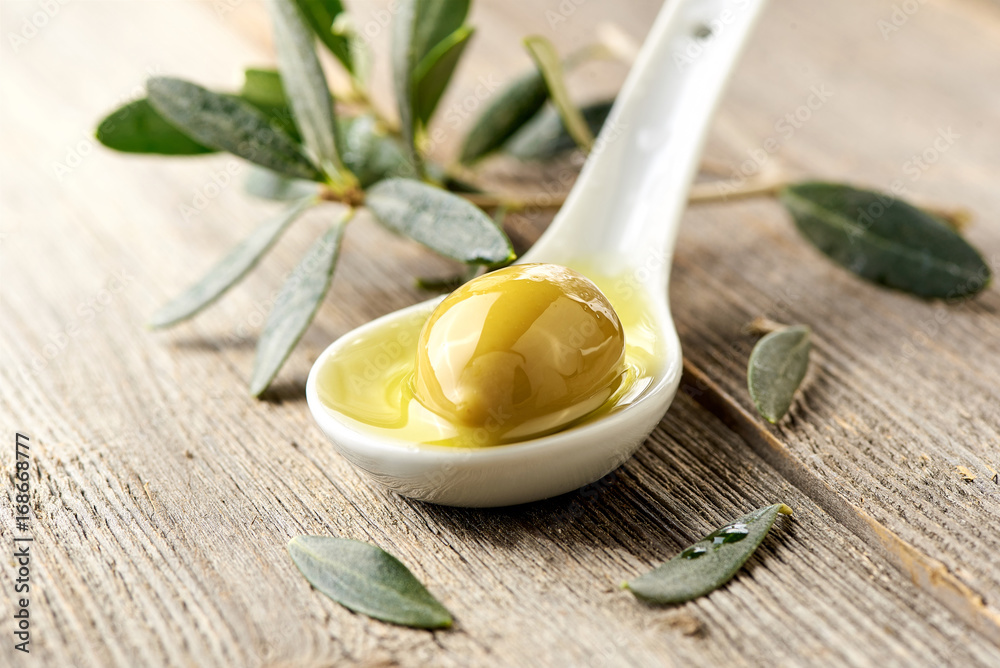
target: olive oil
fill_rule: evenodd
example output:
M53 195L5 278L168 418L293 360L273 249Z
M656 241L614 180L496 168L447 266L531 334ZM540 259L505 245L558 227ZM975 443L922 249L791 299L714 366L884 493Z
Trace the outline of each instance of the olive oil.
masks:
M644 292L626 277L605 277L587 270L588 281L574 272L544 276L545 271L528 269L555 265L516 265L478 278L493 281L477 289L460 288L437 307L400 319L347 343L321 367L317 388L320 401L349 420L353 428L387 439L423 444L459 447L484 447L521 441L570 428L627 406L649 385L662 357ZM461 309L464 302L494 302L504 294L502 271L526 280L546 278L564 282L569 301L549 289L517 295L526 285L509 282L513 307L494 321L475 317L476 308ZM495 392L496 386L518 381L505 372L518 364L551 367L538 370L535 388L547 386L546 392L526 392L535 399L518 403L503 400L504 392ZM476 357L470 350L488 351L485 382L471 389L461 385L469 380L453 368ZM516 355L504 359L505 342L522 341ZM440 358L440 350L453 344L460 353ZM547 341L546 325L552 329L554 341ZM437 351L439 358L436 368L429 356ZM471 394L472 402L453 401ZM556 311L558 319L543 316ZM455 313L450 324L446 314ZM569 359L570 372L563 368ZM525 348L524 340L535 342Z

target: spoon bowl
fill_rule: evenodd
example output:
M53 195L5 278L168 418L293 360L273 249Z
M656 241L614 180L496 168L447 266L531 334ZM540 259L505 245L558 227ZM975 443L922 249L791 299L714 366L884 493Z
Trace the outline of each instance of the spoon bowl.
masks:
M564 265L586 274L596 266L604 276L614 276L619 288L644 294L655 327L661 362L652 372L651 381L628 405L552 434L515 443L477 448L439 446L389 439L359 430L323 400L317 386L323 368L345 347L393 323L429 316L443 296L381 317L339 338L318 357L306 383L307 400L315 420L341 453L372 480L402 495L439 504L470 507L505 506L533 501L565 493L599 479L624 463L642 444L662 418L676 394L681 375L681 347L667 302L667 283L676 233L712 113L743 45L766 0L674 0L663 7L571 193L547 231L519 262L544 262Z

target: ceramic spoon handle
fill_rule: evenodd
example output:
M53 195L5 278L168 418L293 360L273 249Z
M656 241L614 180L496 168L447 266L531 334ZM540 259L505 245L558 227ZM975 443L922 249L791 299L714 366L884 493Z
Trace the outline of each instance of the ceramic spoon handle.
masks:
M609 274L641 265L650 266L652 275L666 280L678 227L713 112L749 34L767 0L669 0L661 10L643 46L571 194L545 234L522 261L555 262L572 266L577 260L591 265L596 258Z

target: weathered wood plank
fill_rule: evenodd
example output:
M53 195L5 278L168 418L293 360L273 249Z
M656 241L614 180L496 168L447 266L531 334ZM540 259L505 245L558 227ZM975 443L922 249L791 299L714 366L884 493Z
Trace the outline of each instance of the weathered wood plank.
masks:
M925 302L869 286L828 263L797 237L786 216L773 204L707 207L692 212L682 235L672 298L686 354L746 407L745 364L753 340L738 333L746 321L762 313L780 321L808 323L815 331L814 375L795 413L773 432L796 457L853 503L927 554L942 560L961 580L995 604L1000 594L995 526L1000 506L1000 488L990 478L1000 468L998 394L998 294L993 288L972 302L954 306ZM799 22L802 64L776 65L773 47L752 49L745 65L747 73L775 65L786 81L785 103L765 112L754 79L737 78L724 110L748 120L749 146L760 146L777 121L814 85L825 85L833 94L784 147L779 156L800 171L886 187L898 179L914 194L971 207L980 217L967 234L983 251L995 274L1000 265L1000 229L991 217L1000 202L988 183L1000 142L978 119L1000 108L997 89L977 84L995 74L995 36L1000 28L996 8L975 4L926 5L887 40L859 38L858 58L879 64L877 73L842 64L843 35L866 35L891 8L874 2L849 12L831 10L820 19ZM782 28L780 22L766 22L760 44L775 45ZM946 60L915 47L917 43L948 44ZM977 480L965 482L956 465L972 469ZM733 224L736 210L748 224ZM975 33L982 39L960 39Z
M352 225L332 297L285 372L271 402L253 402L244 393L263 302L321 226L321 211L296 228L245 286L194 323L165 336L148 334L139 323L270 210L227 187L190 221L178 212L226 163L226 157L175 163L91 153L61 182L51 170L108 105L109 90L129 91L149 68L235 86L240 65L267 60L233 13L220 17L207 4L91 2L67 8L21 52L0 58L3 93L0 168L4 319L1 397L4 433L26 429L32 436L39 475L36 490L36 657L42 665L716 665L720 664L993 665L1000 651L912 583L764 462L718 420L682 395L642 452L613 477L572 495L522 508L482 511L429 507L372 489L339 458L312 425L300 392L309 363L328 341L358 323L418 299L411 276L447 271L448 265L366 223ZM956 311L945 332L894 376L884 373L884 361L937 308L861 285L809 254L773 205L753 204L692 211L680 241L672 298L688 356L738 399L747 348L736 333L745 320L761 313L811 323L819 340L813 381L792 420L774 433L814 472L907 540L946 562L959 577L995 600L996 567L985 560L996 540L986 520L997 508L982 475L972 486L953 477L947 457L995 455L996 392L995 293ZM377 542L400 556L458 616L455 631L434 634L392 627L351 614L309 589L283 552L286 539L300 532L333 533ZM808 86L762 86L750 74L777 70L790 81L807 81L790 51L846 89L861 75L841 65L838 35L859 33L887 8L851 3L825 15L826 27L808 29L812 9L775 4L735 84L711 148L721 157L735 153L731 136L765 137L782 109L795 109ZM649 609L617 589L618 582L660 561L728 518L777 499L797 509L739 579L722 591L677 609ZM874 179L902 163L926 128L919 123L887 139L884 126L851 136L852 147L826 137L831 131L862 127L868 115L844 101L832 98L830 126L818 115L781 153L801 169ZM918 183L927 193L989 211L990 138L985 132L949 154ZM527 63L497 61L502 35L545 27L542 8L478 7L484 40L460 76L512 72ZM995 23L966 24L969 8L925 6L905 30L947 44L976 67L962 34L993 34ZM588 3L550 34L569 46L608 10ZM656 8L638 6L614 16L639 34ZM900 63L860 79L862 94L914 66ZM86 52L103 79L101 87L66 66ZM991 93L958 87L962 99L995 110ZM3 25L15 25L30 5L0 4ZM997 229L982 222L971 234L985 248L997 243ZM951 70L927 65L926 81L944 85ZM778 309L790 281L806 296ZM943 168L964 149L961 179ZM886 114L912 103L884 94ZM0 525L11 526L8 485ZM859 42L878 54L879 35Z

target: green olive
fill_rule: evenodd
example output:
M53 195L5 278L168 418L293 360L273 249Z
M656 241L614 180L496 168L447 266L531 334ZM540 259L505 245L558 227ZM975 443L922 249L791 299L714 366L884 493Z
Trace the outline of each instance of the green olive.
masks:
M414 385L415 397L428 409L462 428L472 429L475 444L484 445L515 438L521 439L554 431L602 406L619 386L624 373L625 341L622 326L610 302L593 282L569 268L550 264L523 264L498 270L473 280L456 290L439 304L422 329L419 340Z

